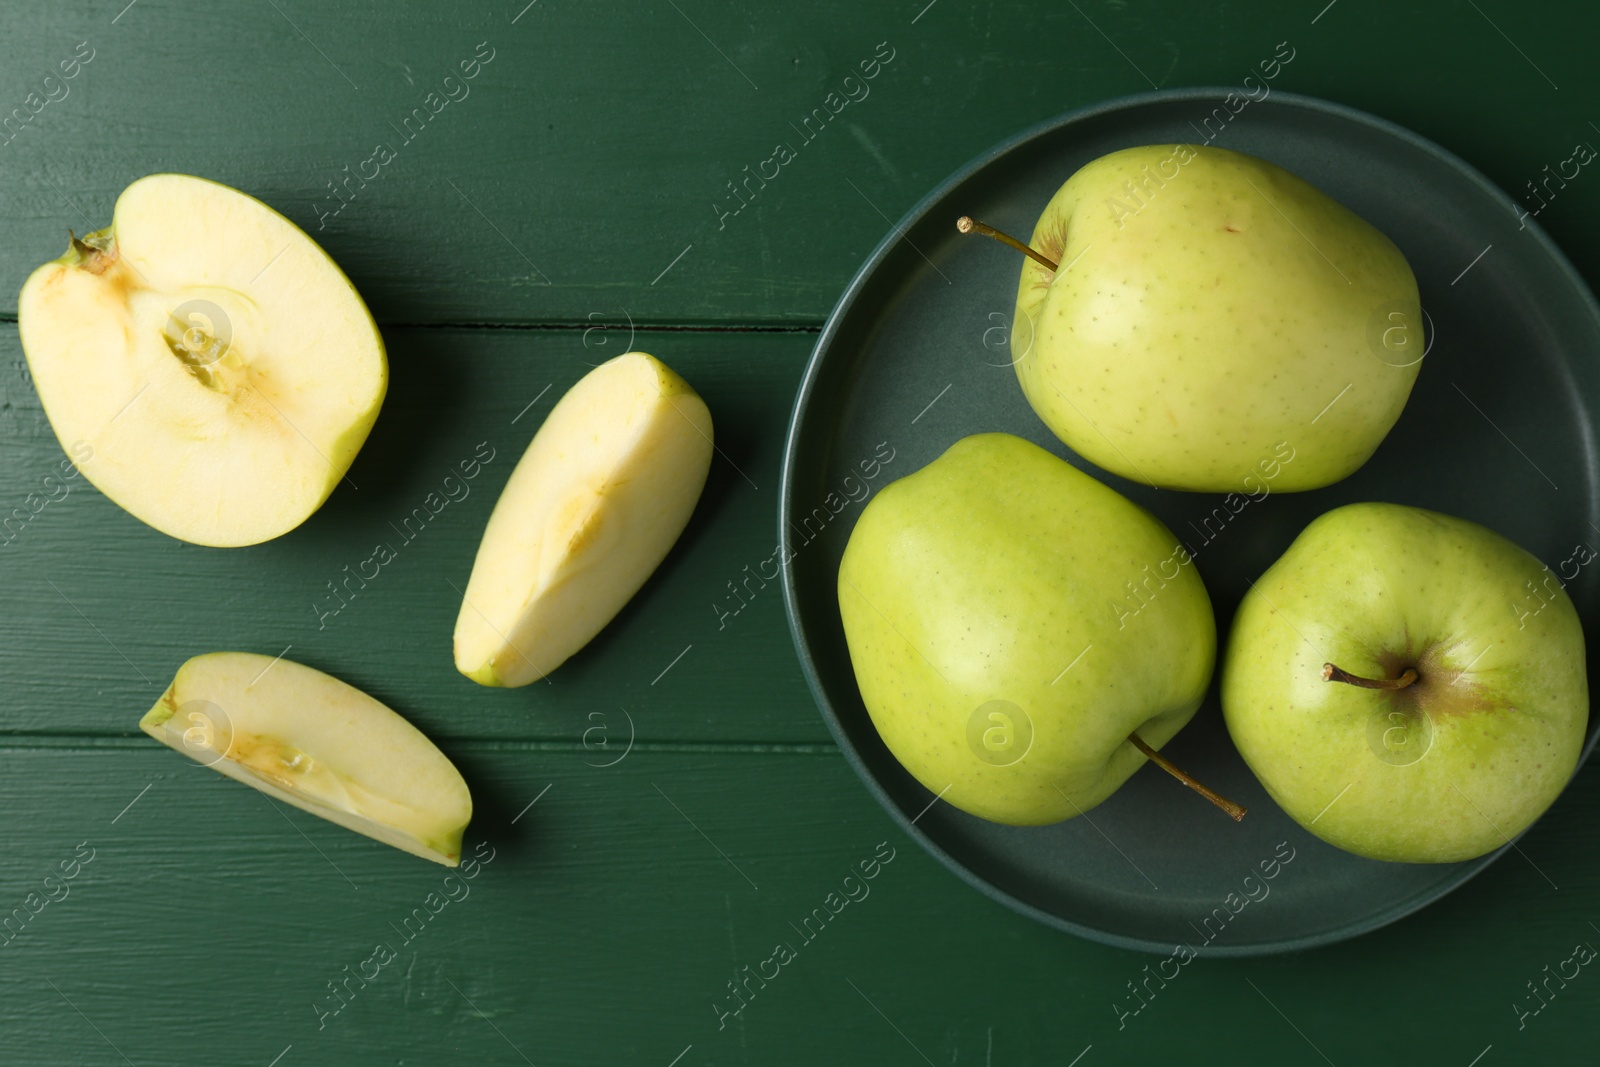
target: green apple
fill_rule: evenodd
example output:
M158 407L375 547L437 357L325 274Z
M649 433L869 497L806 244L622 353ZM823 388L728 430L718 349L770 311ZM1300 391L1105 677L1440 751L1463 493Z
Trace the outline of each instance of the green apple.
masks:
M196 177L162 173L135 181L118 198L111 227L72 241L66 255L33 271L19 297L19 335L46 415L57 437L93 484L136 518L175 538L211 546L244 546L279 536L308 519L342 480L376 418L388 384L384 343L362 300L339 268L302 230L267 206L236 190Z
M490 517L472 569L454 632L455 662L461 673L486 686L521 686L544 677L591 640L622 609L663 560L687 524L706 481L713 449L712 424L706 405L684 380L649 354L631 351L606 362L582 377L553 408L511 476Z
M1182 490L1229 492L1283 441L1293 446L1298 458L1273 485L1282 492L1317 488L1349 476L1367 460L1399 417L1419 369L1424 337L1416 281L1403 255L1380 231L1297 176L1260 159L1218 148L1178 145L1131 148L1102 157L1081 168L1054 195L1038 220L1021 273L1011 341L1015 370L1031 407L1063 442L1096 465L1131 480ZM962 229L992 230L963 219Z
M993 821L1018 825L1053 824L1099 805L1191 719L1204 694L1215 662L1215 622L1205 588L1186 551L1158 520L1110 488L1028 441L993 432L964 438L923 469L888 485L867 505L851 534L839 568L839 611L864 704L888 749L921 784L958 808Z
M193 657L180 667L171 685L139 723L142 730L163 744L279 800L400 849L451 867L460 864L462 836L473 812L469 788L450 761L413 725L372 697L327 674L287 660L240 652L219 652Z
M1586 735L1588 694L1583 630L1570 599L1537 559L1500 535L1465 520L1401 505L1368 502L1339 508L1313 521L1246 595L1237 612L1223 670L1222 702L1229 731L1248 764L1283 810L1317 836L1345 850L1374 859L1417 862L1463 861L1498 848L1531 824L1551 804L1572 775Z

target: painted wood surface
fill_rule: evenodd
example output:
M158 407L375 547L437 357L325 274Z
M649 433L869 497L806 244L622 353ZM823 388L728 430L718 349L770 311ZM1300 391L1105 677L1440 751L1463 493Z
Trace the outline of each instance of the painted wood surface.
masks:
M217 648L283 653L368 689L434 736L557 740L581 738L592 711L632 715L640 739L715 743L826 742L830 738L805 690L786 624L778 584L761 578L775 549L779 458L792 394L813 338L799 333L637 332L630 342L668 362L699 390L713 411L717 452L705 492L685 535L654 578L602 635L547 682L517 690L492 690L465 683L451 661L451 635L482 530L501 488L555 399L595 364L626 349L631 335L577 331L386 328L392 383L380 420L349 476L324 507L293 535L245 549L209 549L163 537L125 513L80 477L45 484L63 456L32 390L16 367L6 379L0 410L0 499L27 515L0 533L0 583L30 611L0 621L0 670L14 682L3 731L28 734L129 733L188 656ZM72 647L80 686L34 668ZM0 360L20 361L15 326L0 327Z
M832 752L636 750L611 768L577 743L554 749L508 741L445 743L473 785L478 812L465 853L490 862L451 873L293 811L139 740L64 741L0 748L0 798L11 813L0 905L17 909L36 891L45 903L0 952L6 1063L123 1063L172 1065L283 1064L666 1064L693 1045L681 1063L1066 1064L1092 1044L1082 1063L1149 1063L1180 1054L1194 1063L1468 1063L1488 1045L1507 1063L1576 1063L1593 1038L1595 976L1585 967L1520 1029L1511 1005L1538 1007L1525 983L1544 983L1582 943L1600 944L1591 923L1600 880L1597 776L1589 772L1512 855L1445 900L1390 928L1332 948L1267 960L1194 959L1166 983L1151 979L1165 961L1052 933L973 892L903 837ZM748 983L741 1010L727 983ZM778 944L792 946L793 959L772 963ZM1279 877L1316 877L1292 863Z
M19 107L30 117L0 149L8 190L0 209L0 309L14 310L14 293L32 266L65 248L64 229L106 225L117 193L134 178L159 169L201 173L258 195L313 233L352 275L384 322L528 322L819 323L858 263L901 214L947 174L1003 138L1064 111L1128 93L1188 85L1239 86L1286 42L1293 59L1270 85L1365 108L1442 142L1520 196L1596 134L1588 105L1600 90L1583 3L1379 4L1342 0L1313 22L1323 4L933 3L746 5L733 2L389 4L370 2L210 4L140 0L117 17L117 3L75 1L9 7L0 47L0 117ZM1558 181L1540 219L1584 269L1600 269L1600 231L1585 180ZM61 81L83 41L94 58Z
M0 545L0 797L7 857L0 876L0 1062L8 1064L793 1064L1410 1063L1581 1063L1591 1056L1600 977L1551 980L1579 943L1600 944L1600 773L1590 767L1515 852L1458 892L1395 927L1325 950L1256 961L1197 960L1165 984L1147 977L1160 960L1051 932L985 899L920 851L880 811L827 738L796 664L776 586L743 583L775 542L777 471L792 394L819 325L862 258L935 183L998 140L1065 110L1153 86L1236 85L1285 40L1296 56L1273 85L1362 107L1440 141L1525 201L1592 282L1600 278L1600 178L1571 169L1575 143L1600 141L1593 12L1579 3L956 3L753 5L732 0L436 4L78 0L8 6L0 19L0 318L14 320L16 289L76 231L106 225L119 189L154 170L199 172L256 194L314 234L347 270L382 322L394 369L389 402L347 485L303 528L268 546L226 552L182 545L141 526L80 481ZM587 367L632 342L679 369L709 400L721 447L701 509L663 569L607 632L543 686L492 693L457 677L448 638L483 520L543 412ZM288 654L372 691L433 735L471 781L480 812L467 840L493 859L457 876L270 802L156 747L133 728L178 664L194 652L230 646L273 654ZM0 325L0 511L22 505L62 456L23 372L14 321ZM379 578L329 596L378 541L405 538ZM482 446L494 456L452 492L444 479ZM794 941L775 979L729 991ZM810 939L790 925L852 893ZM397 530L436 491L447 505ZM793 157L746 186L783 143ZM871 881L844 877L886 854Z

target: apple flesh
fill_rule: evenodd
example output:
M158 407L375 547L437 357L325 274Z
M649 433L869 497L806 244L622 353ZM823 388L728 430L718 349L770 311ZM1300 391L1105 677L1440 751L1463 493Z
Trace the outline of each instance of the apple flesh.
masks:
M1337 508L1312 522L1244 597L1236 616L1220 689L1228 728L1244 759L1285 812L1323 840L1361 856L1391 861L1448 862L1470 859L1504 845L1548 808L1574 772L1587 730L1588 696L1583 630L1571 601L1538 560L1499 534L1465 520L1396 504L1368 503Z
M963 811L997 822L1026 826L1063 821L1099 805L1147 760L1130 735L1158 750L1190 720L1202 699L1213 669L1216 644L1214 616L1200 576L1169 530L1127 498L1033 444L1006 433L967 436L921 470L886 486L868 503L850 536L839 570L840 611L852 663L866 709L889 751L929 790Z
M712 423L706 405L684 380L647 353L629 352L600 365L575 384L554 407L513 472L488 521L453 633L455 660L460 672L485 686L521 686L544 677L590 641L620 611L656 569L686 526L706 481L712 453Z
M1076 172L1051 199L1033 231L1031 246L1059 269L1023 259L1011 341L1015 370L1030 405L1061 440L1092 463L1130 480L1174 489L1231 492L1284 442L1297 456L1274 482L1275 491L1306 490L1330 484L1354 472L1369 458L1401 414L1419 369L1424 338L1417 285L1403 254L1380 231L1300 178L1268 162L1224 149L1181 145L1131 148L1097 159Z
M241 546L277 537L308 519L343 478L377 416L388 382L383 341L362 300L337 266L304 232L266 205L229 187L185 175L158 174L135 181L118 198L111 227L73 241L66 254L32 273L19 296L19 334L44 410L59 441L79 461L81 470L104 494L138 519L173 537L207 546Z
M220 652L193 657L181 666L169 688L139 723L142 730L160 742L272 797L387 844L448 866L459 865L462 836L473 812L469 789L455 767L421 732L387 706L336 678L292 661L239 652Z

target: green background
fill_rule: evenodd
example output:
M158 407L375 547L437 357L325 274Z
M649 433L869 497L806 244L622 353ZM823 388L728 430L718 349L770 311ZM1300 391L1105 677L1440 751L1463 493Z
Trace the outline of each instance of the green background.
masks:
M1591 1063L1600 978L1585 971L1518 1028L1527 986L1600 934L1600 773L1590 767L1514 852L1455 894L1384 930L1328 949L1252 961L1198 959L1120 1028L1115 1008L1154 958L1084 942L1020 918L958 881L901 834L846 767L814 709L793 654L775 584L732 615L727 583L772 554L785 417L817 329L848 278L897 217L948 173L998 140L1067 109L1152 87L1237 84L1286 40L1296 55L1272 86L1368 109L1444 144L1515 194L1600 132L1593 6L1574 2L1045 3L745 4L717 0L455 5L118 0L7 6L0 38L0 118L24 103L84 40L94 55L0 152L0 511L21 505L62 457L24 372L11 293L76 230L104 226L123 186L154 170L198 173L256 194L307 229L346 269L381 323L393 366L389 401L350 479L304 527L271 544L226 552L181 544L138 524L80 480L0 548L2 913L20 906L63 861L94 857L0 954L0 1062L7 1064L816 1064L1375 1063ZM454 674L448 638L482 524L529 436L564 387L631 343L677 368L709 401L723 454L681 545L617 622L546 683L508 692L479 689ZM287 655L361 685L432 735L472 783L478 814L467 840L494 859L409 943L395 931L447 873L249 792L158 747L133 728L184 658L224 647ZM713 1007L740 964L754 965L883 841L895 859L744 1011L720 1029ZM465 499L450 506L339 614L318 619L328 589L482 441L496 451ZM885 41L894 57L854 102L736 216L727 190ZM1600 178L1582 171L1538 217L1592 283L1600 276ZM395 130L483 41L494 58L407 143ZM382 941L399 955L319 1029L315 1004ZM330 188L382 140L397 152L341 209Z

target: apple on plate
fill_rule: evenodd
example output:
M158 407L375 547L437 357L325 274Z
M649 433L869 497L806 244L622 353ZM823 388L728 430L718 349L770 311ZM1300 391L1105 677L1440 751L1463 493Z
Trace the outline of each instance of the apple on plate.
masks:
M1214 617L1204 585L1186 551L1157 519L1105 485L1030 442L1002 432L964 437L926 467L884 487L867 505L851 533L839 570L838 591L844 633L864 705L890 753L931 792L966 812L1003 824L1032 825L1060 822L1096 807L1149 759L1178 775L1238 818L1244 811L1191 782L1156 752L1186 724L1199 706L1212 673L1216 646Z
M278 537L309 518L340 482L367 436L386 392L387 366L382 338L356 290L327 254L293 223L249 195L198 177L159 173L133 182L118 198L111 227L71 241L66 255L33 271L19 297L19 334L43 408L60 443L106 496L149 526L186 541L209 546L242 546Z
M454 631L454 659L460 672L485 686L516 687L543 678L591 640L617 614L658 567L687 524L705 484L713 451L712 422L705 403L682 378L647 353L630 351L586 373L555 405L513 472L490 517L473 565Z
M460 864L462 835L472 816L472 796L456 768L421 732L386 705L334 677L292 661L244 652L219 652L192 657L180 667L171 685L139 723L143 732L191 758L286 803L410 853L451 867Z
M989 233L1030 254L1022 262L1011 342L1013 364L1030 406L1061 440L1092 463L1130 480L1181 490L1230 492L1283 441L1293 446L1297 458L1273 484L1280 491L1310 490L1348 477L1372 455L1402 412L1419 370L1424 340L1417 284L1405 257L1383 233L1309 183L1267 161L1216 147L1141 146L1112 153L1081 167L1054 195L1039 218L1028 247L964 216L957 224L963 231Z
M1584 634L1570 598L1536 558L1494 531L1462 519L1397 504L1365 503L1338 508L1313 521L1245 596L1237 613L1222 672L1222 703L1230 734L1247 763L1285 812L1321 839L1360 856L1391 861L1448 862L1471 859L1508 843L1549 807L1574 772L1586 736L1588 701ZM1541 590L1531 610L1529 589Z

